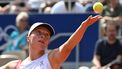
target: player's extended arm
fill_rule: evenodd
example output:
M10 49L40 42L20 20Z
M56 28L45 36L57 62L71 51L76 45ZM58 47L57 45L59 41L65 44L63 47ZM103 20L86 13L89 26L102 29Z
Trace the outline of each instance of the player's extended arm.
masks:
M83 36L86 30L89 26L93 24L102 17L98 15L97 15L93 17L91 16L89 16L85 21L84 20L75 32L74 32L68 40L57 49L56 49L52 51L53 55L53 60L58 61L56 62L61 63L65 61L74 47L79 43Z

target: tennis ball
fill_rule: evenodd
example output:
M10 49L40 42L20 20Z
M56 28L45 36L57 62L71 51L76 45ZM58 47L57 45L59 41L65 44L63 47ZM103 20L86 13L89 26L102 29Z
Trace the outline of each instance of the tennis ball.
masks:
M95 13L102 13L103 9L103 4L100 2L96 2L95 4L94 2L93 9Z

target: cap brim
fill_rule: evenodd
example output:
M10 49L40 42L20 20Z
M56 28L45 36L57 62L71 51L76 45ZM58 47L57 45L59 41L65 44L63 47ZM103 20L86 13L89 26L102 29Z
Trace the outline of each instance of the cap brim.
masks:
M40 27L41 26L47 28L51 33L51 35L52 37L55 33L54 28L49 24L48 23L44 23L38 22L39 23L34 23L31 27L28 33L28 37L30 35L32 31L38 27Z

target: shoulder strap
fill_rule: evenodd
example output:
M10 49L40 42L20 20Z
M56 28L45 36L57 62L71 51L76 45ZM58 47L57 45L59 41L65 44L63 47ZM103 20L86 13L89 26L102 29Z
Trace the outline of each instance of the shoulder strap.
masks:
M20 60L19 60L16 65L14 69L20 69L18 68L22 61Z

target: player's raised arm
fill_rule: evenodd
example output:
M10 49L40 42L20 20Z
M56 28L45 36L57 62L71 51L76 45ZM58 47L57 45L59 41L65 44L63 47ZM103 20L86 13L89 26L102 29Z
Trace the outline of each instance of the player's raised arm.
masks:
M89 26L93 24L102 17L98 15L93 17L91 16L89 16L86 20L81 23L81 24L77 29L66 42L59 47L59 48L52 51L53 55L53 60L58 61L56 62L61 63L65 61L74 47L79 43L83 36L86 30Z

